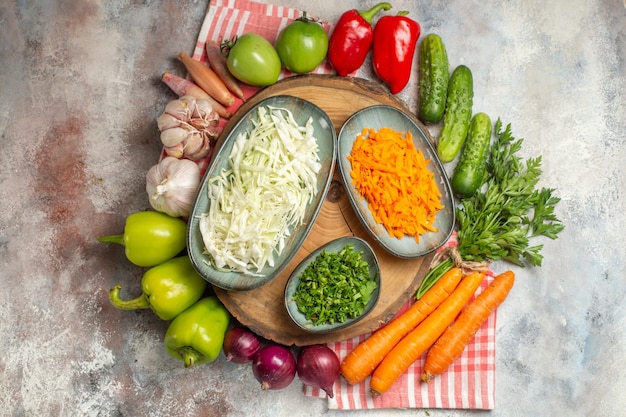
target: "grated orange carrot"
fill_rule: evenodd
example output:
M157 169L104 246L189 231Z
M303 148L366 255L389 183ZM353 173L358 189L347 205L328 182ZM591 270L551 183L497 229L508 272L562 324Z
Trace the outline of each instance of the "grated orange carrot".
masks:
M417 243L423 233L438 230L434 226L435 216L443 207L440 200L441 193L435 182L433 173L427 168L430 160L426 160L422 152L415 148L410 130L403 134L390 128L382 128L377 131L371 128L364 128L355 141L348 159L352 164L351 176L353 183L360 194L368 201L370 210L375 220L385 227L390 236L401 238L406 235L414 237Z

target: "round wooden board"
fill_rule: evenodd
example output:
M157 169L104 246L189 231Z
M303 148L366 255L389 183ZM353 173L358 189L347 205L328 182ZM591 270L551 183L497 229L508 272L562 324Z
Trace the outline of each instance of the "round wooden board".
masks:
M390 254L372 239L360 221L351 205L340 175L336 168L327 197L307 239L290 263L274 280L262 287L248 291L227 291L215 287L216 295L239 322L265 338L286 345L302 346L343 340L373 331L391 319L415 292L428 269L433 255L414 259L403 259ZM380 262L382 283L379 301L370 315L349 327L331 333L319 334L306 332L291 322L284 304L284 288L291 273L306 256L320 246L336 238L351 235L357 236L365 239L372 245ZM241 106L226 126L222 138L239 117L261 100L268 97L282 94L295 96L308 100L322 108L331 118L338 132L345 120L355 112L363 108L378 104L385 104L400 108L412 117L418 125L423 126L412 114L404 102L392 95L380 85L361 78L348 78L330 75L306 75L287 78L258 92L249 100Z

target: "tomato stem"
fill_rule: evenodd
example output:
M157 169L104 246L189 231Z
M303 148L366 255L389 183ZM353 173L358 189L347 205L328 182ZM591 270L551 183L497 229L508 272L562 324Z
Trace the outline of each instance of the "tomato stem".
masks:
M239 36L235 35L231 40L226 39L221 42L220 47L220 51L223 56L226 57L229 55L230 51L237 41Z
M306 22L317 23L321 25L321 21L317 18L311 18L307 16L307 12L303 10L303 14L295 20L298 21Z

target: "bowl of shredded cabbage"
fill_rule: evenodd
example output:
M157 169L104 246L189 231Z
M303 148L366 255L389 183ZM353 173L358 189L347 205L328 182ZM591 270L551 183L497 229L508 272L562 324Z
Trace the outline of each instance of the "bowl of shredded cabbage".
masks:
M378 241L385 250L400 258L417 258L433 252L448 240L453 230L455 219L453 194L443 166L426 132L411 116L399 109L388 105L375 105L363 109L350 116L341 127L338 138L338 164L351 204L370 235Z
M236 122L219 144L204 175L189 218L187 250L194 267L209 283L225 290L250 290L267 284L286 267L304 242L319 213L331 182L336 158L336 131L330 118L321 108L308 101L294 96L280 95L264 99L247 110Z

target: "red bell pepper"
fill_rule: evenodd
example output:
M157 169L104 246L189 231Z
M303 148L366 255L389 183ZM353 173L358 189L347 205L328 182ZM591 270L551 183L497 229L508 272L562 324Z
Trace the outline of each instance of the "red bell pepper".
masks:
M373 41L373 31L371 23L374 16L382 10L388 10L392 7L390 3L386 2L381 2L365 12L354 9L345 12L339 19L330 37L329 42L328 59L338 75L345 76L355 71L361 67L365 60Z
M378 77L389 86L392 94L398 93L404 89L410 78L414 54L421 30L420 24L406 16L407 11L403 11L394 16L384 16L380 18L374 29L374 35L372 57L373 68Z

